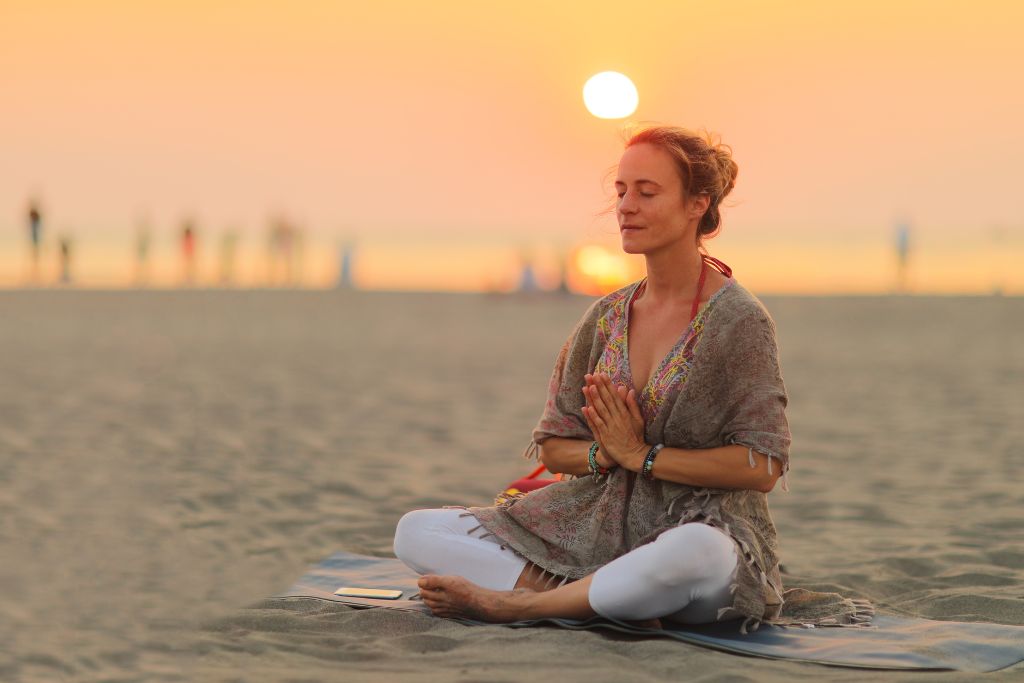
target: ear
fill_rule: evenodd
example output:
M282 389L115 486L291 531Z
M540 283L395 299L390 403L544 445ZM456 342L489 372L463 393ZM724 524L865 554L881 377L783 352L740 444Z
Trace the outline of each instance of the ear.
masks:
M700 218L707 210L710 204L710 195L706 194L691 195L689 206L689 212L692 218Z

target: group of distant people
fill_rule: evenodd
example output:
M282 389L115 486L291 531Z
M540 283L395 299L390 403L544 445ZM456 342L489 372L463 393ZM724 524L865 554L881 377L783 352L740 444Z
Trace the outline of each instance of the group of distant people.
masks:
M29 205L28 220L31 254L29 280L33 284L38 284L41 280L41 262L43 225L41 208L37 201L32 200ZM58 281L63 284L71 284L71 261L72 243L70 237L62 234L58 239Z
M271 285L294 285L301 280L301 261L302 231L295 224L283 218L274 218L269 227L267 247L267 282ZM40 203L34 199L29 202L27 214L30 260L27 281L30 286L42 285L45 280L42 266L44 247L44 216ZM199 279L197 255L198 249L198 232L194 220L186 218L178 235L181 263L180 283L186 286L195 286ZM136 232L134 282L136 286L146 286L151 280L151 232L148 222L142 220ZM219 285L232 285L236 276L236 257L239 239L237 231L229 230L223 234L219 256ZM72 239L64 233L57 238L58 263L57 282L64 285L72 284Z

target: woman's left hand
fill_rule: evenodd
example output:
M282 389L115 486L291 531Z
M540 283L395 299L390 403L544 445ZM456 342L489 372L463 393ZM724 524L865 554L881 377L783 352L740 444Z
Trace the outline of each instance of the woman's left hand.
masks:
M583 390L588 404L581 409L603 453L617 464L633 471L639 471L649 448L643 441L643 418L633 390L625 392L613 386L611 380L606 374L586 375L587 386Z

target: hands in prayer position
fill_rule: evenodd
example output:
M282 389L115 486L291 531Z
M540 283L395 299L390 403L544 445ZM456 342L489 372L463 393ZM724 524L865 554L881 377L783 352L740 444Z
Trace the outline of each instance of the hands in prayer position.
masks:
M634 390L621 385L615 386L608 375L601 373L584 375L586 385L582 390L588 404L581 409L599 447L596 459L601 467L622 466L633 471L639 471L649 448L645 441L645 424Z

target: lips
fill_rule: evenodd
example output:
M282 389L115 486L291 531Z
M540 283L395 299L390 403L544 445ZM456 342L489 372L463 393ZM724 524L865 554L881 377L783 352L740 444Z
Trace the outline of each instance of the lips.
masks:
M628 224L620 226L620 231L635 230L640 230L644 229L641 226L637 226Z

